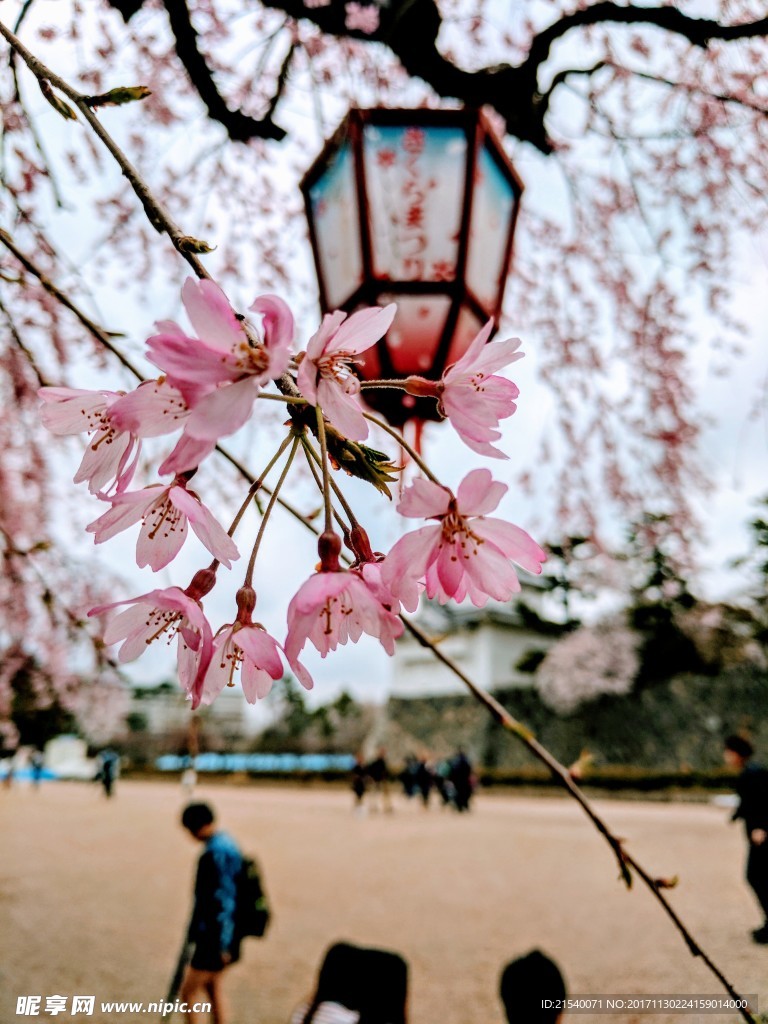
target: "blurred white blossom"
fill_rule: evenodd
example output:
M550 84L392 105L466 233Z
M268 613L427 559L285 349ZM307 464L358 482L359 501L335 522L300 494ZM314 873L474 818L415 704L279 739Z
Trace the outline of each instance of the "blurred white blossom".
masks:
M564 637L550 649L540 666L536 676L536 684L543 701L556 712L566 714L575 710L582 704L605 694L624 695L630 692L640 666L638 651L640 636L615 617L592 626L583 626Z

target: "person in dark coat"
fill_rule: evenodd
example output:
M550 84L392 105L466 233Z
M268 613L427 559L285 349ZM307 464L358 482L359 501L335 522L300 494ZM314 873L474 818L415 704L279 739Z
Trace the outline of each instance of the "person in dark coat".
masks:
M386 758L386 748L380 747L376 758L367 765L366 772L371 784L370 789L372 800L372 809L377 809L379 799L384 812L392 812L393 808L389 788L390 773ZM374 797L378 798L374 803Z
M106 797L109 798L113 795L115 782L119 774L120 758L116 752L110 748L106 748L100 752L98 756L99 762L99 769L97 774L97 778L101 783Z
M741 735L730 735L725 741L724 760L727 765L740 771L734 787L740 800L731 820L743 819L748 843L748 853L746 875L748 883L754 891L764 915L764 923L751 934L757 944L768 944L768 770L754 760L754 750L752 744Z
M225 1024L226 1017L221 990L221 980L224 969L239 959L241 938L237 925L237 903L238 885L243 869L243 857L233 838L216 827L212 809L205 803L191 803L182 812L181 823L195 839L206 846L198 861L194 892L194 905L187 939L194 945L189 965L186 970L179 995L181 1001L191 1005L208 997L214 1024ZM190 1020L195 1023L200 1019L196 1014L190 1014Z
M364 800L368 783L367 768L364 760L362 754L358 753L355 758L355 763L352 769L351 776L351 787L355 798L354 805L354 809L357 814L361 814L365 813Z
M470 803L473 791L473 774L471 764L465 752L460 749L451 761L450 778L455 792L454 801L456 809L460 812L464 812L470 810Z

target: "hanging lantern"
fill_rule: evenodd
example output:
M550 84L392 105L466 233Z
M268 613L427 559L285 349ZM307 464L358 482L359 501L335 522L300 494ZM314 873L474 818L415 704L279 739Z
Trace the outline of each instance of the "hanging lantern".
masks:
M302 181L323 312L396 302L399 310L388 335L360 359L359 370L362 379L401 378L414 374L437 380L445 368L459 359L484 323L492 316L498 323L511 256L512 240L523 186L486 118L477 110L376 110L352 109ZM365 400L398 427L409 419L439 419L435 400L410 396L396 389L366 390Z

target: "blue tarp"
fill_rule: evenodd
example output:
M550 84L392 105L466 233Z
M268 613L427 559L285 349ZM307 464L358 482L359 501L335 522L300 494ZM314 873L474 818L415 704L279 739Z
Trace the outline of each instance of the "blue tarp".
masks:
M160 771L178 772L191 767L200 772L247 772L280 773L342 771L350 771L355 762L354 756L347 754L306 754L272 753L206 753L195 756L193 763L188 757L177 755L164 755L157 759L156 766Z

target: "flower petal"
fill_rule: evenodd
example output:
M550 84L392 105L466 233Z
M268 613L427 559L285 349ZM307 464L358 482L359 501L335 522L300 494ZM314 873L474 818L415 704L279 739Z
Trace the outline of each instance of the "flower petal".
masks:
M491 542L509 558L531 573L540 574L542 570L542 564L547 558L546 553L525 530L511 523L494 518L482 518L473 523L473 530L480 537Z
M224 385L201 400L190 415L185 430L190 436L199 440L214 441L234 433L248 421L253 409L253 404L258 395L259 386L252 376L233 384Z
M198 338L219 349L230 351L236 347L243 338L243 329L221 288L211 280L199 281L190 277L185 282L182 288L182 299L188 316Z
M120 398L110 407L108 415L110 421L118 430L129 431L139 438L156 437L170 433L182 426L189 412L188 406L180 392L165 379L144 382L132 392Z
M323 377L319 382L317 388L317 403L321 408L335 428L351 440L363 440L367 438L369 431L361 409L354 397L346 393L340 385L334 381Z
M170 488L169 499L188 519L194 532L210 553L226 567L231 569L231 562L240 557L236 544L219 523L210 511L195 494L179 486Z
M405 489L396 510L403 516L415 518L439 518L447 514L452 496L448 489L426 478L420 477Z
M343 351L357 354L371 347L389 330L397 311L396 303L391 303L385 307L373 307L359 310L347 318L338 328L334 335L325 345L324 352L329 353Z
M470 471L460 483L457 493L458 508L463 516L481 516L495 509L508 489L507 485L494 481L489 470L483 468Z

